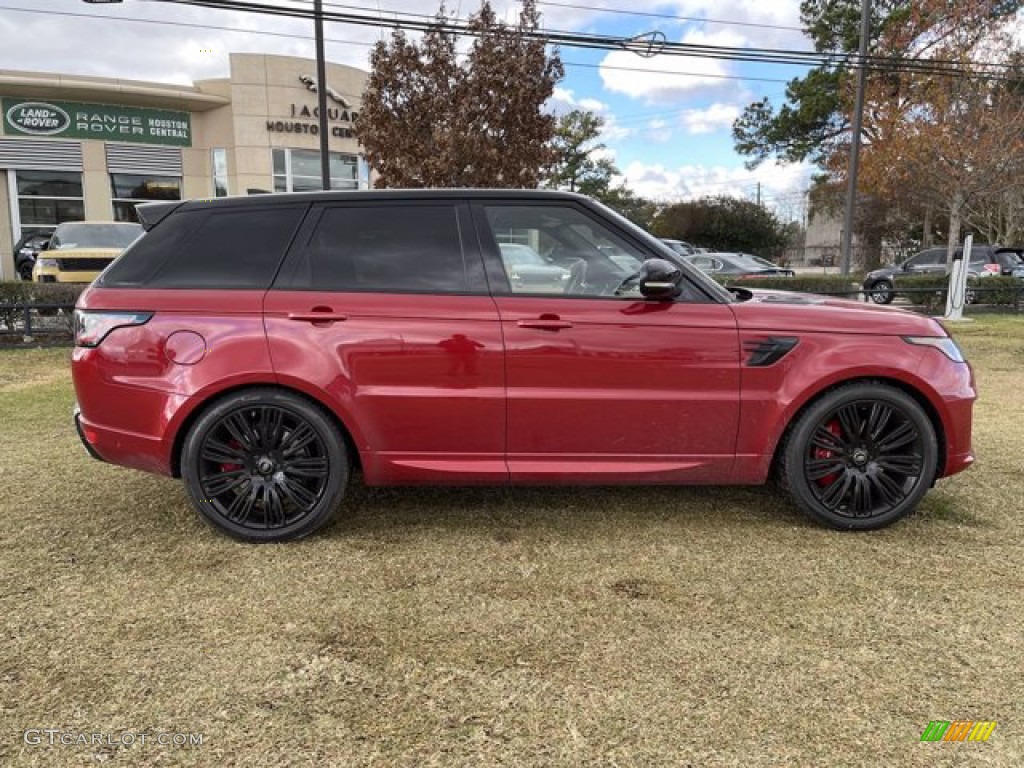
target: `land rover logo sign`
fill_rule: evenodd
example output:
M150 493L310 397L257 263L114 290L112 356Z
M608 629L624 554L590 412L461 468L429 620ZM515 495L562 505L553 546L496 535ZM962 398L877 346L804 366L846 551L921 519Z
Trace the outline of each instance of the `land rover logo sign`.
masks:
M50 135L59 134L70 126L70 117L64 110L54 105L42 102L24 102L11 107L7 112L7 119L10 125L26 133L36 135Z

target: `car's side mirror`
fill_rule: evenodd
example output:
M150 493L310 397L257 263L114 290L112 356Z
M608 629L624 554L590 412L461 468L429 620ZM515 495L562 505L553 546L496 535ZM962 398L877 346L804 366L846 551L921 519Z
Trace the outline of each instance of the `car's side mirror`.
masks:
M639 275L639 287L641 295L648 299L665 300L670 300L678 296L683 275L682 271L679 267L664 259L653 258L644 261L640 268Z

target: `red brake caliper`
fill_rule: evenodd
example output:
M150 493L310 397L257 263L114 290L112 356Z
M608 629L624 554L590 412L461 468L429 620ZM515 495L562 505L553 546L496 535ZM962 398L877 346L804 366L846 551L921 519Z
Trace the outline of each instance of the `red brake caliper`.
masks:
M817 480L818 485L822 487L827 487L836 481L841 476L838 471ZM841 429L838 419L834 419L825 425L826 429L838 438L841 436ZM819 447L814 448L814 459L827 459L833 457L833 452Z
M220 472L229 472L243 469L243 465L235 463L221 463L220 468ZM235 438L228 441L228 445L233 448L239 449L242 447Z

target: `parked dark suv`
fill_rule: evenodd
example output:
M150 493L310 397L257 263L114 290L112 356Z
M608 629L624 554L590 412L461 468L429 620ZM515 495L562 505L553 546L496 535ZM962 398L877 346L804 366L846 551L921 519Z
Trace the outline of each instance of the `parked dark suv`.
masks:
M895 283L900 276L925 275L942 275L947 273L947 248L939 247L925 250L898 264L881 268L868 273L865 278L863 285L865 291L876 304L890 304L895 296ZM982 277L996 275L1012 275L1014 269L1021 261L1022 248L1007 248L991 245L974 245L972 249L968 272L970 277ZM958 248L956 254L962 258L963 248Z
M19 278L24 281L31 281L35 263L40 253L48 247L52 234L52 230L26 230L14 247L14 254L16 271Z
M229 534L249 541L280 541L304 536L324 525L339 508L353 467L369 485L465 484L763 484L774 469L800 509L821 523L844 529L878 528L911 511L937 478L960 472L971 463L972 373L954 342L936 320L904 311L827 298L720 286L674 256L664 244L592 200L568 193L517 190L398 190L261 196L142 205L138 210L146 231L79 297L72 368L78 407L74 421L89 453L108 462L181 478L202 518ZM535 271L520 273L523 254Z

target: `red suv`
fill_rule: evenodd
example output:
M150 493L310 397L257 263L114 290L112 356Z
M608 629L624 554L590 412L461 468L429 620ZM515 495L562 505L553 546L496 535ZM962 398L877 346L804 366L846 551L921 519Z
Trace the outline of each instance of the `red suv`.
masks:
M837 529L868 529L894 522L913 508L936 479L961 471L971 463L972 371L937 321L896 309L796 294L721 287L678 258L662 243L597 203L574 194L536 191L432 190L300 194L143 205L138 209L147 233L119 257L78 300L73 364L77 428L89 453L104 461L183 479L192 502L205 519L229 535L249 541L293 540L321 528L338 509L354 466L369 485L464 484L763 484L774 471L802 511ZM529 249L546 267L518 280L515 243Z

